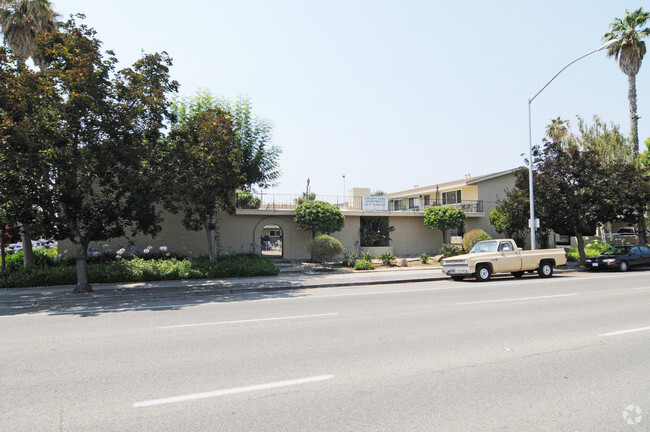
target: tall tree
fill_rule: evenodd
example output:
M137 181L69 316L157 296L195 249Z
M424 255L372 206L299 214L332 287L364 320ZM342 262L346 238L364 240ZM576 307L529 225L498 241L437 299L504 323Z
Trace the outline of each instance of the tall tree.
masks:
M628 93L630 117L631 145L636 160L639 153L638 122L637 107L636 76L641 66L643 58L646 52L646 45L642 39L650 35L650 27L642 28L650 18L650 13L640 9L632 11L626 11L624 19L616 18L610 25L610 32L606 33L603 38L605 42L616 40L608 49L608 55L618 61L620 69L628 76Z
M56 30L57 26L56 20L58 15L54 12L48 0L0 0L0 24L5 44L9 47L18 58L23 67L25 60L31 57L36 65L42 66L42 59L35 54L37 38ZM30 220L21 218L20 223L23 246L25 267L33 266L32 235L30 229ZM32 204L27 204L22 210L23 214L28 214L31 210Z
M74 242L77 267L77 285L74 292L87 292L92 290L88 282L87 251L88 243L137 232L155 234L159 229L160 215L154 204L160 199L164 178L152 174L153 159L159 152L163 128L169 117L167 93L176 91L177 85L169 76L170 59L165 53L145 55L130 68L115 73L116 59L109 50L105 59L100 49L101 45L93 30L72 19L61 27L60 32L50 34L38 44L46 66L41 74L49 80L49 89L57 94L51 108L55 114L56 125L42 152L42 163L47 169L53 206L45 210L59 238L66 238Z
M546 126L546 135L554 142L561 142L567 134L568 130L569 120L564 120L559 117L555 118L557 119L552 119L550 124Z
M42 65L42 60L35 55L37 38L56 30L58 15L53 11L51 2L47 0L0 0L0 24L5 43L17 56L24 60L31 57L36 65Z
M166 207L173 212L182 210L184 214L184 227L193 230L206 229L211 260L216 260L216 216L218 211L234 212L233 200L237 189L250 189L254 186L265 188L274 184L280 173L278 167L279 148L270 144L272 127L269 122L253 115L250 100L242 97L234 103L225 99L213 97L208 91L198 91L194 97L175 99L172 107L176 120L172 125L172 152L179 160L175 168L178 198L167 200ZM192 149L203 147L205 156ZM213 158L214 165L204 158L208 155Z
M166 207L173 212L183 211L183 224L186 229L197 231L203 228L207 236L210 260L215 261L217 257L216 236L217 212L221 209L233 212L234 206L235 191L242 185L244 177L241 168L241 151L235 147L233 124L227 113L220 109L214 108L202 111L173 131L170 140L172 144L171 150L174 160L174 192L166 201Z
M568 147L574 146L582 150L593 150L597 152L601 161L605 166L618 161L633 162L632 150L626 137L621 133L618 125L612 124L608 126L606 122L602 121L598 116L593 115L593 123L588 123L581 117L577 115L579 134L569 134L563 141L563 146Z

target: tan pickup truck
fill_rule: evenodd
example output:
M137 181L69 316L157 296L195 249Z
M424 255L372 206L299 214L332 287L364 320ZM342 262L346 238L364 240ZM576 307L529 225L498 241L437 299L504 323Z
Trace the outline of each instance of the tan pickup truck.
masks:
M479 242L472 248L469 254L455 256L443 259L443 273L451 277L455 280L461 280L466 277L474 277L479 281L488 281L494 273L510 273L517 278L522 277L526 271L532 272L537 271L540 277L551 277L553 273L553 267L566 264L567 259L565 251L561 248L524 251L516 246L513 239L497 239Z

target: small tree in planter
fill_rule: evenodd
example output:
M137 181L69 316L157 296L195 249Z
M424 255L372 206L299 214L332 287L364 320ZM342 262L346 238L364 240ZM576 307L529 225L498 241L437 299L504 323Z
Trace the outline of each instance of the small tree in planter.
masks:
M466 216L463 210L452 206L435 206L426 208L424 220L424 225L430 229L439 229L442 231L443 243L447 244L446 231L454 228L463 229Z

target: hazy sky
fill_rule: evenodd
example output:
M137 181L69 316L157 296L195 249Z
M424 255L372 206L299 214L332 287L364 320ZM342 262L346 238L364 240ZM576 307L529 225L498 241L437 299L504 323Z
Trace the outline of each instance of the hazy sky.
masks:
M166 51L174 58L173 77L181 83L181 95L192 96L199 87L231 99L247 94L252 100L255 112L275 124L273 143L282 148L280 185L268 193L301 194L309 177L312 192L325 195L344 195L344 188L355 186L390 192L509 169L523 164L522 153L528 153L528 100L566 64L603 44L601 39L615 17L642 6L643 2L601 0L493 1L275 0L196 0L186 2L155 0L53 0L55 10L64 16L80 12L87 16L86 23L96 29L106 49L114 49L122 66L128 66L144 52ZM532 104L533 143L541 143L545 126L555 117L569 118L576 127L576 114L590 120L594 114L630 133L626 78L615 61L599 51L575 64L560 75ZM645 64L637 77L640 142L650 137L650 65Z

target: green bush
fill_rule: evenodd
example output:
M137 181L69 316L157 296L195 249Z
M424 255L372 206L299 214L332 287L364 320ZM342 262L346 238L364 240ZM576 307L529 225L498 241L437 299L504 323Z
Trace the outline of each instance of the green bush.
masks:
M253 253L222 255L217 262L212 263L206 258L179 259L175 258L155 259L145 259L137 257L98 263L89 263L88 270L90 283L140 282L149 281L192 279L211 278L211 279L259 276L273 276L279 274L279 269L268 259ZM44 267L34 266L28 269L20 267L11 271L7 270L0 275L0 288L14 288L40 286L65 285L76 285L76 266L60 264L53 267Z
M322 235L311 239L309 249L311 256L320 261L323 262L343 253L343 248L339 240L329 235Z
M348 267L354 267L355 264L358 258L357 254L353 252L346 252L345 254L344 252L343 265L344 265Z
M480 229L476 229L466 233L463 237L463 248L467 253L472 249L475 244L481 241L490 240L493 238L484 231Z
M453 256L460 255L462 252L461 248L455 245L449 244L443 244L440 250L440 254L441 254L445 257L449 257Z
M364 259L363 259L356 261L354 268L356 270L374 270L374 266L372 262Z
M585 246L585 253L586 257L591 257L599 255L605 250L611 246L611 245L598 240L596 240ZM579 252L577 248L565 248L567 256L567 260L575 262L580 261Z
M361 259L367 261L371 262L376 258L372 253L368 252L362 252L361 255Z
M419 256L421 263L426 264L428 262L429 256L425 253L423 253Z
M384 265L389 266L391 266L392 265L392 261L396 259L396 257L393 253L389 252L386 252L380 256L380 259Z

